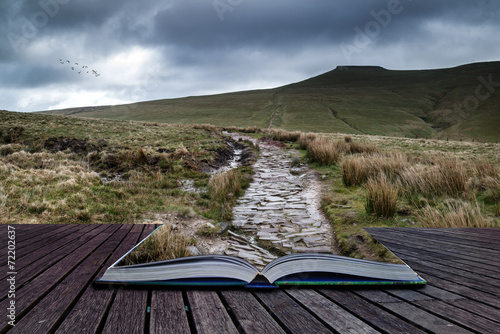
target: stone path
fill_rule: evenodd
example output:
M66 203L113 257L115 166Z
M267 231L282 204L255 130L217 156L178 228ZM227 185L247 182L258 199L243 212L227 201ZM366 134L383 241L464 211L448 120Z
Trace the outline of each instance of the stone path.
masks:
M298 167L292 167L292 159L289 152L270 143L258 142L260 149L259 158L254 166L255 175L252 183L233 209L233 226L242 230L247 236L251 236L245 243L242 238L236 241L233 235L229 240L230 245L225 253L245 258L260 268L277 257L261 248L255 249L255 240L264 241L270 250L279 250L279 253L312 252L334 253L332 246L332 236L331 227L320 211L320 186L317 174L306 165ZM236 134L230 134L236 141L240 138L249 139L256 142L254 138L247 137Z

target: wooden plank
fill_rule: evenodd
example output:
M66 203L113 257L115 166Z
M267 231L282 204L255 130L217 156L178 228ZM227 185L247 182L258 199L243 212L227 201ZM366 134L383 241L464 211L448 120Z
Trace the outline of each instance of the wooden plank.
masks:
M494 273L500 273L500 268L490 259L497 258L495 257L488 257L484 258L479 261L477 257L461 254L457 254L450 250L439 248L438 244L432 245L420 243L414 245L409 239L407 242L401 241L391 242L393 241L383 241L382 244L397 255L401 252L411 252L412 255L419 257L419 254L424 254L432 257L439 261L448 259L453 262L463 263L465 265L469 265L473 268L482 268Z
M14 228L16 232L16 239L18 238L17 234L19 234L19 242L22 242L30 240L39 240L40 233L45 233L50 231L60 229L61 225L32 224L10 224L8 225ZM7 231L7 225L0 224L0 228L5 228L5 231ZM7 233L2 234L3 240L7 240ZM20 245L19 249L25 246ZM45 226L51 226L48 228Z
M220 292L230 311L237 320L239 329L240 329L245 333L252 333L261 334L259 333L274 334L285 333L284 331L265 309L249 291L235 290L224 290Z
M40 232L36 233L33 239L26 240L24 234L21 229L18 228L15 235L16 237L15 242L16 250L16 260L19 261L23 257L28 255L34 252L39 248L54 241L63 237L65 232L66 231L59 231L59 233L45 232L40 235ZM7 257L0 259L0 266L7 266ZM7 240L2 245L2 247L7 247ZM48 238L46 240L42 238ZM7 233L4 234L7 235Z
M182 291L166 290L158 290L156 289L152 291L150 324L150 334L156 334L171 333L186 334L191 333L182 294Z
M496 333L500 327L500 323L489 320L478 315L445 303L441 301L433 300L435 301L419 301L415 303L422 308L444 316L453 321L467 327L471 330L483 333Z
M131 329L130 333L140 333L144 332L146 324L148 290L140 288L134 289L121 288L116 291L116 294L108 314L104 328L104 333L121 333L128 325ZM134 246L154 229L153 225L134 224L128 235L134 235L135 242ZM133 246L127 249L124 253L130 250ZM143 229L147 227L146 231Z
M197 333L201 334L224 333L238 333L237 329L226 310L216 291L202 290L187 290L187 294L189 305L189 310L191 311L194 323Z
M497 297L485 292L479 291L466 285L464 285L435 276L430 273L424 273L424 274L430 285L437 287L442 289L462 296L466 298L475 300L489 305L495 307L500 308L500 299Z
M400 257L404 257L408 261L415 259L423 261L428 264L436 263L440 265L442 264L448 267L463 270L489 277L495 279L499 276L498 272L491 270L492 266L488 265L479 265L473 262L471 266L471 261L462 261L459 257L451 256L441 256L430 251L419 249L415 249L407 245L405 246L399 246L396 248L391 244L385 243L390 247L398 250L395 250Z
M500 229L482 229L478 230L473 228L468 229L412 229L412 234L414 233L438 242L443 238L449 241L460 244L465 244L482 248L500 251Z
M411 304L394 297L380 290L361 290L354 292L358 295L372 302L376 303L383 308L389 310L408 321L426 330L437 333L444 333L448 332L453 333L471 333L470 331L460 326L456 323L451 322L445 318L439 317L431 313L425 311ZM429 297L424 297L424 301L429 301Z
M62 239L55 241L36 251L23 257L19 260L16 259L16 270L20 273L17 285L19 286L32 279L37 275L69 254L82 245L88 240L94 237L100 231L89 225L88 228L80 229ZM86 237L79 240L77 239L82 237L83 234ZM0 278L1 280L5 279L6 275Z
M34 332L40 333L49 331L54 324L67 308L67 303L71 303L76 294L79 294L82 288L81 284L86 284L91 276L92 270L97 270L96 265L100 265L99 261L108 256L110 244L105 243L101 245L112 233L115 228L112 226L103 226L103 231L94 238L54 266L50 268L16 293L16 304L17 314L19 321L12 331L21 333ZM34 307L25 318L23 317L25 312L30 307ZM42 300L38 302L39 298L49 292ZM2 305L9 300L5 300Z
M482 280L473 279L458 275L451 272L442 270L440 271L436 270L430 266L420 263L422 262L411 261L411 267L416 271L424 276L432 273L441 278L462 285L466 285L479 291L481 291L498 296L500 296L500 288L489 284L488 279Z
M306 310L299 305L284 292L280 290L275 290L268 292L255 292L256 295L266 307L270 313L272 313L287 330L292 333L329 333L333 332Z
M423 331L412 324L408 323L405 319L400 318L376 305L368 302L350 291L346 290L320 289L321 294L326 296L336 303L340 305L356 316L382 332L395 333L424 333Z
M60 238L60 233L68 233L66 232L72 228L66 225L47 225L51 227L41 229L36 231L32 231L27 235L20 231L20 233L16 233L16 239L18 239L17 247L18 251L28 246L31 249L36 249L37 246L41 244L49 243Z
M418 292L414 290L400 289L392 289L385 291L389 294L410 302L438 300L443 301L453 307L457 307L469 312L496 322L500 322L500 309L492 307L476 301L464 298L464 297L451 293L441 289L430 286L427 286L423 289L418 289ZM428 296L428 298L422 297L418 297L418 295L423 296ZM435 298L430 297L433 294Z
M115 291L113 288L107 289L95 289L93 285L89 285L74 307L70 310L68 310L68 314L58 329L56 333L83 333L88 332L92 333L96 332L103 322ZM120 228L113 233L108 242L112 242L118 245L110 257L103 266L106 268L118 259L125 252L136 244L137 240L134 235L128 235L132 225L125 225L125 228ZM91 279L94 280L102 275L98 274Z
M409 235L409 234L399 230L388 229L384 234L381 240L389 241L395 243L401 243L414 245L416 247L432 250L438 253L445 253L443 254L451 253L456 255L465 256L476 261L488 264L491 262L487 256L498 257L500 252L479 247L470 246L465 243L458 244L454 242L450 242L444 239L434 239L424 236L416 236L415 233Z
M405 261L409 261L423 264L438 271L441 271L453 274L459 276L481 281L487 280L489 285L500 286L500 279L498 279L498 274L489 270L475 268L456 262L439 260L432 256L419 254L415 252L410 251L406 248L398 248L397 252L401 255L404 255Z
M351 333L355 334L360 333L381 333L367 324L357 317L342 308L317 292L309 289L287 289L286 293L292 296L296 300L326 323L337 332L342 333Z
M121 333L135 334L136 333L143 333L145 328L145 322L144 322L147 310L147 294L142 290L127 290L126 293L118 293L115 298L104 327L103 332L112 334Z

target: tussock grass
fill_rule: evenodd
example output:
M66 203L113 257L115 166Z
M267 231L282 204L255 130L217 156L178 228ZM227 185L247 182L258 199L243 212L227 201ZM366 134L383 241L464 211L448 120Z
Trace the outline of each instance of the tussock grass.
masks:
M491 177L492 178L498 178L500 173L498 167L489 161L483 160L475 160L470 162L474 171L479 178Z
M270 131L272 139L275 140L287 142L294 142L298 141L302 133L299 131L295 131L293 132L285 130L279 129L272 129Z
M382 173L377 177L369 179L366 184L367 194L365 209L367 213L372 214L372 213L379 217L389 218L394 216L397 210L397 206L398 190L397 186L390 184L386 176Z
M358 157L349 156L351 157L345 157L342 161L341 166L342 178L343 182L346 187L351 187L356 185L360 185L366 182L368 178L368 169L365 164L366 160L364 156Z
M228 196L237 196L241 190L239 175L238 171L234 170L230 170L223 173L217 173L213 175L209 182L209 190L210 198L215 201L223 202L228 200Z
M253 133L262 132L262 130L256 126L250 126L243 129L243 132L248 133Z
M417 214L417 218L424 227L452 227L456 228L461 227L495 227L495 223L491 220L484 217L481 207L478 202L472 203L462 200L448 199L440 207L436 208L428 206L420 210Z
M408 167L401 173L400 178L402 186L406 189L407 194L417 193L431 198L445 195L455 197L471 198L475 196L472 185L472 176L462 163L456 158L447 156L447 157L436 158L433 165L416 165Z
M391 180L395 180L409 164L407 156L403 154L395 152L390 153L369 155L345 156L341 164L342 179L345 186L349 187L362 185L370 178L382 173Z
M299 148L307 150L310 144L320 136L315 133L301 133L297 142L298 142Z
M329 166L337 163L340 157L340 151L336 143L330 139L323 137L319 137L309 143L307 150L309 157L314 161L321 165Z
M170 225L163 225L156 231L145 241L131 252L128 256L123 259L118 265L128 265L152 262L172 259L189 256L191 255L188 249L190 242L186 237L175 233Z

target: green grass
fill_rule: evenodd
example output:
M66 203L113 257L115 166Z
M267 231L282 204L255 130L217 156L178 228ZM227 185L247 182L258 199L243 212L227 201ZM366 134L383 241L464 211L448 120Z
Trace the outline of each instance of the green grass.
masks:
M77 108L46 112L52 114L72 114L88 117L185 124L208 123L219 126L256 126L267 129L274 111L272 127L296 131L382 135L415 138L436 138L440 139L496 142L500 141L500 115L499 111L500 95L497 89L487 100L481 101L475 108L463 108L465 99L474 96L480 77L487 78L490 74L495 82L500 81L500 62L486 62L466 65L448 69L417 71L392 71L377 67L351 67L339 68L307 80L277 88L233 93L142 102L129 105Z

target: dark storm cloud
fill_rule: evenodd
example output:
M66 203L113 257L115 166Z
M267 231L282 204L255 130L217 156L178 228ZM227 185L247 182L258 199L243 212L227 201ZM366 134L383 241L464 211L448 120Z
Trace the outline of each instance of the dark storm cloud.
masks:
M36 99L17 103L16 89L43 91L45 86L55 95L53 86L64 85L76 91L92 92L109 100L96 99L93 103L134 100L133 87L153 75L158 84L144 89L144 99L229 91L245 88L262 88L303 79L331 69L340 64L373 64L402 69L446 67L474 61L499 59L500 2L484 0L431 1L403 0L340 1L326 0L169 0L105 0L6 0L0 3L0 87L12 92L0 108L18 109L64 106L70 102L54 103L58 97L53 97L48 104ZM99 82L76 76L58 62L59 58L83 62L103 72ZM70 96L71 103L81 102Z

